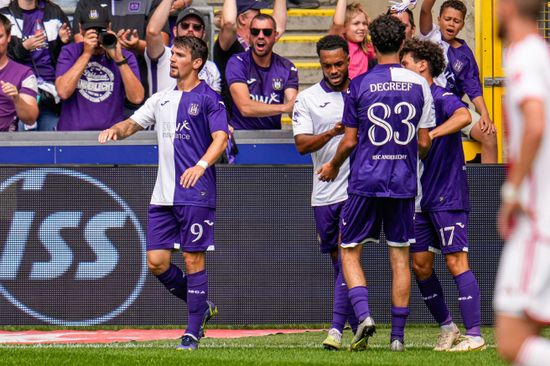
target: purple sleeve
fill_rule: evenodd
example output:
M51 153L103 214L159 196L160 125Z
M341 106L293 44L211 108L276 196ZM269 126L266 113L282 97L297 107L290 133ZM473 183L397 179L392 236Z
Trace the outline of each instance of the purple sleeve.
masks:
M36 77L31 69L28 69L24 74L22 78L21 87L18 92L21 93L29 95L33 97L37 97L38 94Z
M247 72L247 67L240 54L236 55L233 55L228 62L226 68L226 82L229 87L233 83L237 82L246 83L247 79L246 70Z
M210 133L213 133L217 131L223 131L228 133L228 126L227 113L223 102L220 97L216 98L210 97L212 98L207 98L208 102L208 117Z
M123 56L128 60L128 65L136 76L137 78L141 80L140 75L139 68L137 60L135 56L132 52L131 52L124 49L121 51L123 52Z
M296 68L294 64L290 63L289 64L289 70L290 70L288 79L285 88L286 89L290 88L299 89L298 69Z
M460 77L463 83L463 88L464 92L468 95L469 99L472 100L477 97L482 96L482 90L478 66L474 57L473 53L470 51L468 55L469 62L467 64L466 71L465 69Z
M359 124L357 113L357 101L356 103L358 84L352 81L348 90L347 95L344 99L345 99L344 110L342 119L342 123L347 127L358 128Z
M465 104L454 94L449 92L445 92L442 97L443 101L443 103L442 103L446 119L449 119L458 109L462 108L466 108Z
M77 59L79 54L77 55L74 54L77 48L71 45L68 45L62 48L57 61L56 72L56 78L61 76L65 74L74 64Z

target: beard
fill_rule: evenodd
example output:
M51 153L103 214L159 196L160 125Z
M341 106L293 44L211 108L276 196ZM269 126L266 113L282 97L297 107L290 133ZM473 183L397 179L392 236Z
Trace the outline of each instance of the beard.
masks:
M331 80L324 75L323 76L323 77L325 81L331 88L332 89L336 91L343 91L345 85L348 79L348 73L347 71L341 76L343 76L341 82L338 84L334 84L330 81Z

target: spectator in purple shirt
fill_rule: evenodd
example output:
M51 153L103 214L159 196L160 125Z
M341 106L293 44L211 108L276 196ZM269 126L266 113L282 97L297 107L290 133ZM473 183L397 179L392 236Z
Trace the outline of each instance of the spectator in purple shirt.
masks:
M496 129L491 119L483 97L478 66L473 53L464 40L457 38L463 27L467 9L463 2L459 0L447 0L441 6L436 25L433 22L432 9L436 0L423 0L420 17L420 38L427 39L440 45L443 49L447 64L446 68L442 74L435 77L435 83L451 91L462 99L466 94L475 107L472 123L461 131L465 136L482 143L481 158L482 163L497 163L498 155Z
M291 113L298 91L298 77L297 68L288 60L276 54L272 50L277 38L276 23L273 17L264 14L260 14L253 18L250 24L250 40L251 50L232 56L227 65L226 72L226 81L229 86L234 105L232 109L233 115L231 123L235 129L281 129L281 114L286 113Z
M58 59L55 84L59 96L63 100L58 130L100 130L111 126L123 119L123 110L125 97L130 103L138 104L142 102L144 97L144 89L140 81L137 62L133 53L121 48L121 44L114 33L110 31L110 18L107 8L99 6L92 6L84 12L85 16L81 25L81 32L84 38L84 42L67 45L63 48ZM109 36L117 40L116 45L109 47L107 40Z
M0 14L0 131L15 131L17 128L17 120L19 119L24 123L30 125L34 124L38 116L39 111L36 98L37 94L37 82L36 78L29 67L19 64L8 58L7 53L10 40L11 22L4 15Z
M250 30L250 22L256 15L260 14L260 10L270 6L267 2L260 0L225 0L223 7L221 25L219 35L214 44L213 52L214 56L214 61L220 72L222 77L222 96L229 113L231 113L233 103L225 77L227 64L232 55L249 50ZM287 20L287 15L286 0L275 0L273 7L273 14L277 27L275 36L275 40L279 39L285 31Z

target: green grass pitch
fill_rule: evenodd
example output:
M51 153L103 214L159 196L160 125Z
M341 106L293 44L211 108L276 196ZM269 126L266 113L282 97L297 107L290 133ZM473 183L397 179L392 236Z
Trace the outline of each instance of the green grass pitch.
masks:
M167 341L139 342L100 344L30 345L0 345L0 365L83 365L87 366L104 365L145 365L149 366L164 365L190 365L194 366L211 365L233 366L240 365L263 366L286 365L363 365L412 365L416 366L459 365L503 365L496 353L492 328L484 328L483 332L488 346L486 350L463 353L435 352L431 350L436 340L439 329L434 326L408 326L406 330L406 351L402 353L389 352L389 326L380 326L375 336L370 339L368 351L350 353L347 348L352 337L351 331L347 330L344 335L344 344L346 348L339 351L329 351L322 349L321 344L327 333L319 331L287 335L280 334L261 337L251 337L231 339L221 339L205 338L201 341L199 351L174 351L179 340Z

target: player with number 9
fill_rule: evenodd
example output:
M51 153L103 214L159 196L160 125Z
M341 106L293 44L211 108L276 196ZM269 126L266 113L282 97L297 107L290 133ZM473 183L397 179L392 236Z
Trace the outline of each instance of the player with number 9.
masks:
M392 351L404 351L404 330L408 313L410 289L409 246L414 236L414 199L417 193L417 160L419 153L425 154L431 145L427 129L435 125L432 97L426 79L400 66L399 51L405 39L405 25L393 16L384 15L373 21L369 28L379 63L369 72L357 77L351 82L344 110L343 122L346 127L344 136L333 159L318 170L320 180L331 181L338 175L339 167L353 151L348 188L348 197L341 214L342 249L341 253L344 276L349 289L349 296L360 324L351 345L351 350L363 350L376 328L370 313L366 281L360 262L362 247L368 243L378 243L383 223L389 249L392 272L392 324L390 347Z

